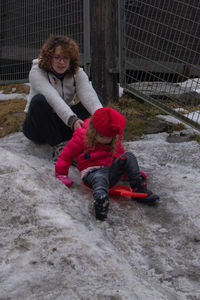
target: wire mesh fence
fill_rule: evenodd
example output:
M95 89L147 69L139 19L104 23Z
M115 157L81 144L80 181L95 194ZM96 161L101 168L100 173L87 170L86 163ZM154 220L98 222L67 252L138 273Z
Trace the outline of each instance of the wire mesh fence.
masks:
M84 22L86 22L90 19L84 18L84 8L88 1L86 0L52 0L45 1L37 0L33 0L29 1L25 0L1 0L0 5L1 21L0 34L0 82L7 82L20 80L27 81L32 59L38 57L40 49L45 40L52 34L64 35L68 35L78 43L83 61L83 52L88 42L84 40Z
M195 128L200 129L200 4L199 0L118 0L118 7L119 55L115 60L119 59L119 66L120 84L126 90L158 107ZM90 28L90 0L30 0L0 0L0 83L6 83L22 81L28 81L28 75L31 65L32 59L37 57L43 42L52 34L70 35L79 45L82 59L82 64L89 76L90 70L90 32L94 32L95 28ZM99 13L104 10L105 16L109 15L99 0ZM96 72L101 74L105 66L101 66L101 70ZM111 47L111 41L105 47Z
M126 90L160 108L170 114L196 128L200 129L200 42L200 2L197 0L128 0L120 0L119 12L120 22L120 64L121 84Z

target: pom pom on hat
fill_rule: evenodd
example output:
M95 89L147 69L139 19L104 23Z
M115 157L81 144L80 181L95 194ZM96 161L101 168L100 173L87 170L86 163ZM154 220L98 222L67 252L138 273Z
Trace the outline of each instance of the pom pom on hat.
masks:
M95 111L95 112L92 118L92 122L94 127L97 131L100 134L107 137L114 137L114 136L123 134L123 131L125 126L126 120L124 116L115 110L111 108L101 108Z

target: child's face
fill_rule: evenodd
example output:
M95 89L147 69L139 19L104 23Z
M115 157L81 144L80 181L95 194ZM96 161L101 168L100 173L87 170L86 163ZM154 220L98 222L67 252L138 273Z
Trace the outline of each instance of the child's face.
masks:
M104 145L106 144L110 144L112 140L112 137L106 137L99 134L97 134L96 139L97 142Z

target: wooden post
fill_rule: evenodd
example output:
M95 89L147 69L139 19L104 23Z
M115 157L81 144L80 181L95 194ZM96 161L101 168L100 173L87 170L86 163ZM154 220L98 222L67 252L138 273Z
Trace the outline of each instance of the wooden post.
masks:
M117 5L118 1L114 0L91 0L90 3L91 31L91 77L92 83L96 91L103 99L106 103L109 101L113 101L117 102L119 97L118 78L117 70L118 66L117 55L118 57L118 27L117 16L118 12Z

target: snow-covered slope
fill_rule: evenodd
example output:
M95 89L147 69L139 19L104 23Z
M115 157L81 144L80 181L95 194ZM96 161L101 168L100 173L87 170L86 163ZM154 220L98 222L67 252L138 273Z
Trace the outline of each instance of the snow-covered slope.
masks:
M132 300L136 299L145 300L179 299L184 300L200 299L200 221L199 217L200 207L200 146L196 142L174 143L166 143L166 133L146 136L143 140L125 143L125 148L131 150L136 154L141 168L147 172L149 188L160 195L161 201L157 207L147 207L126 199L111 199L108 220L101 224L96 222L92 210L92 194L81 187L78 171L73 167L69 170L75 184L69 189L54 177L54 166L51 160L51 147L36 145L25 138L21 132L0 139L0 295L0 299L24 300L74 300L78 299L85 300Z

